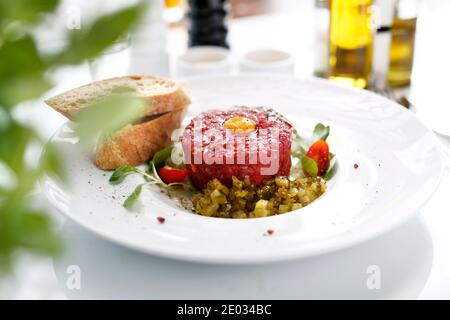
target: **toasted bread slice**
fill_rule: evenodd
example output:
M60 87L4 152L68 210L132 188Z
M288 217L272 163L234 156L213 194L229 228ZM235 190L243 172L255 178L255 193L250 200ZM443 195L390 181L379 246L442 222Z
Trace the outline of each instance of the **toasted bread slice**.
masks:
M65 92L54 97L47 99L45 102L51 107L68 118L73 119L76 114L81 110L91 105L97 101L114 92L121 92L128 91L133 95L144 98L148 103L148 109L141 115L144 116L155 114L159 114L177 109L190 103L190 99L184 87L172 81L160 77L144 75L117 77L94 82Z
M106 170L112 170L124 165L135 166L149 159L156 152L171 144L171 133L179 127L186 111L186 106L180 109L166 113L150 121L145 122L127 127L118 132L113 136L102 141L98 144L94 157L94 163L100 168Z
M172 132L180 126L190 100L185 88L174 82L154 76L126 76L98 81L66 92L45 101L48 105L68 118L72 120L79 111L91 105L102 98L116 91L129 89L130 93L144 99L148 102L148 109L141 114L141 119L135 124L131 124L98 142L92 161L101 169L112 170L124 165L135 166L151 158L154 153L170 144Z

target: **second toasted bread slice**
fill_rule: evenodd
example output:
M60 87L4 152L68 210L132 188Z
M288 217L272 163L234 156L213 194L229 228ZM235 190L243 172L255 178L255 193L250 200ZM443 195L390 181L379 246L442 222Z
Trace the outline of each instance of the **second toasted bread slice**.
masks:
M179 127L186 111L186 106L182 108L162 115L152 120L138 124L129 126L124 128L109 138L107 138L98 144L94 157L94 163L100 168L106 170L112 170L124 165L135 166L149 159L156 152L171 144L171 135L173 131Z

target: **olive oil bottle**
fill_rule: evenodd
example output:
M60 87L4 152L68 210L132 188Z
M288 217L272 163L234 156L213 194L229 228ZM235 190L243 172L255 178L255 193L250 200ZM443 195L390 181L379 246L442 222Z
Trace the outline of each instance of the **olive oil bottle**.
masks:
M372 0L331 0L330 23L329 48L329 79L340 81L358 87L363 88L367 87L371 75L372 59L373 38L372 29Z
M390 62L388 74L388 81L390 86L395 87L406 86L410 84L411 73L413 64L415 38L418 3L417 1L398 1L392 27L392 38L390 52Z

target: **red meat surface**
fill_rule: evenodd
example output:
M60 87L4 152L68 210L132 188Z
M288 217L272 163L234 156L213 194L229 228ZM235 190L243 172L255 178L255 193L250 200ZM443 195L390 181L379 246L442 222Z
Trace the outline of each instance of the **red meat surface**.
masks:
M289 176L291 165L291 144L293 128L291 124L283 117L271 109L265 108L246 108L242 107L226 110L217 110L205 112L196 117L187 125L181 138L185 156L186 167L191 181L197 188L203 189L208 182L215 178L229 187L232 183L232 177L235 176L241 180L247 177L258 186L265 180L277 176ZM255 130L250 133L235 133L225 127L225 121L237 116L248 118L255 123ZM265 172L269 167L276 169Z

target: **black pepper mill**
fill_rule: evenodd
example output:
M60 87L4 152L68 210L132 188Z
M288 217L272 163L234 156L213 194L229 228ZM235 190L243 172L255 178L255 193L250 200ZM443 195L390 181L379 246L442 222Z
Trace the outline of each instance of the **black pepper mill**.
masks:
M189 7L187 15L189 40L189 47L205 45L218 46L226 48L230 48L226 39L228 30L226 24L226 18L228 10L226 0L189 0Z

